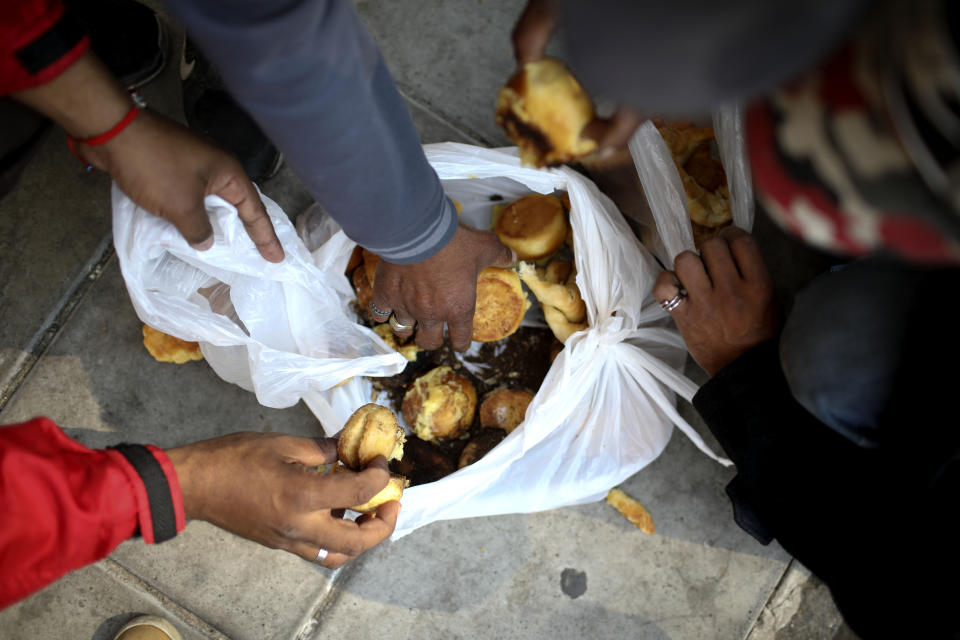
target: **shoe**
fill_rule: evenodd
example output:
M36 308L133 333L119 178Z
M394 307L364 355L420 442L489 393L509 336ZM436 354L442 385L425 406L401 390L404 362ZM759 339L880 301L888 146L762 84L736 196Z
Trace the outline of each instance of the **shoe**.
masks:
M70 12L90 36L92 50L128 90L144 85L156 77L165 66L167 41L166 29L156 13L152 9L132 0L68 0L67 5Z
M234 100L224 87L218 74L189 40L185 37L180 60L180 72L183 89L184 112L188 125L193 129L204 134L238 158L248 176L255 180L264 180L274 177L280 170L283 160L282 156L256 123Z
M122 627L112 640L182 640L182 637L172 624L161 618L154 616L145 615L135 618Z

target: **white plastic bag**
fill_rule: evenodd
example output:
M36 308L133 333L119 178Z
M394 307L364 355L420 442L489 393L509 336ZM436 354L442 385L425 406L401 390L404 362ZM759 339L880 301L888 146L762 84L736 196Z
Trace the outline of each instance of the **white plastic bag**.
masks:
M352 321L348 306L354 295L342 272L318 269L284 212L270 198L261 197L286 255L279 265L264 261L248 236L234 207L215 195L204 199L215 233L215 243L208 251L193 250L171 224L142 210L114 184L112 193L114 242L129 295L141 320L164 332L189 341L198 341L206 359L219 376L255 393L260 404L275 408L292 406L308 392L319 392L358 376L393 375L403 370L407 360L387 346L374 332Z
M528 193L566 190L570 196L577 278L586 305L589 328L570 337L528 409L525 422L481 460L438 481L406 490L394 538L399 538L424 525L439 520L542 510L598 500L610 489L655 459L665 448L675 423L702 451L725 464L730 462L717 457L675 410L675 393L689 401L698 388L681 374L687 349L650 291L660 268L634 235L612 202L587 179L569 168L537 170L521 166L515 149L488 149L452 143L425 146L426 156L440 177L448 194L463 205L463 218L481 228L488 227L492 194L503 196L507 202ZM304 399L330 433L334 433L358 405L371 401L369 382L357 379L342 387L306 395ZM313 256L326 256L328 265L341 274L352 247L340 245L336 233ZM333 262L324 250L331 241L339 245L340 256Z
M654 236L650 240L651 249L664 265L672 267L675 256L685 250L695 251L692 230L684 188L670 152L654 124L649 120L638 128L628 145L646 195L656 228ZM743 110L737 105L720 107L713 117L713 125L720 156L727 178L730 195L733 224L749 232L752 228L754 213L752 181L746 154Z

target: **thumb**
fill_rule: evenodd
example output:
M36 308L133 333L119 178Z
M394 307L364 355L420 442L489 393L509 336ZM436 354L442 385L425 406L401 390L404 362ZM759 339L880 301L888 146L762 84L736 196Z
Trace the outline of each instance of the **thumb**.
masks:
M205 251L213 245L214 240L213 229L201 199L184 215L171 217L171 221L190 246L199 251Z
M481 270L487 266L491 266L503 268L508 268L517 262L518 256L514 250L502 244L493 232L489 232L491 241L488 245L481 262Z

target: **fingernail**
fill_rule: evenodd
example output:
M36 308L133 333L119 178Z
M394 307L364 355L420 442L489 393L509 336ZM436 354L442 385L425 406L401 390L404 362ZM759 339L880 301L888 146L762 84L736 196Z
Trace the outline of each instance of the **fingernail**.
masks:
M214 237L212 234L204 240L198 243L190 243L190 246L196 250L201 251L205 251L212 247L214 243Z

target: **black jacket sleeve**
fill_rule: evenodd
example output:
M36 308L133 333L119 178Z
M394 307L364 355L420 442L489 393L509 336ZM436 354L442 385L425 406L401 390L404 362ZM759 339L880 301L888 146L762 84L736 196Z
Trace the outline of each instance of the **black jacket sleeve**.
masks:
M953 516L958 508L957 465L937 455L935 474L920 469L933 459L923 454L924 429L913 429L913 436L901 438L910 445L898 444L895 436L877 449L860 448L813 417L792 398L779 364L775 341L758 346L718 373L694 396L694 404L739 471L728 488L737 522L764 543L773 538L828 585L848 624L864 638L889 637L891 633L907 633L901 637L956 637L958 626L952 610L958 600L956 574L958 538ZM912 393L905 377L896 396ZM912 376L914 387L931 377L929 370L923 378ZM891 404L891 421L905 417ZM948 429L957 430L956 416ZM941 407L947 398L938 398Z

